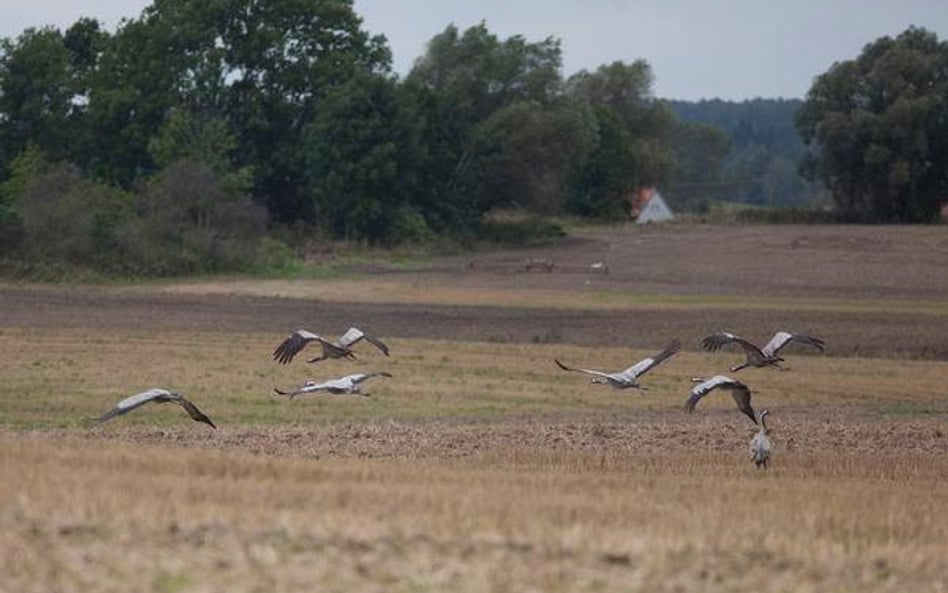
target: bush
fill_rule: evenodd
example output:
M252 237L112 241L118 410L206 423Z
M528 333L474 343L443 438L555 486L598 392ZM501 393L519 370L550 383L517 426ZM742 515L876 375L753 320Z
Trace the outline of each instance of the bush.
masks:
M255 264L261 240L265 234L266 213L246 196L236 191L208 167L198 162L183 160L170 165L158 173L138 197L136 206L138 217L125 228L120 239L120 244L127 257L127 272L148 275L167 275L247 269Z
M747 223L772 224L827 224L844 222L835 211L819 209L801 208L749 208L736 211L735 217L738 222Z
M519 246L548 241L566 236L564 228L557 222L541 216L523 211L515 211L501 210L487 213L481 223L478 235L480 239L493 242Z
M404 205L395 212L388 237L389 243L400 245L404 244L413 245L430 243L435 236L422 214L413 208Z
M27 180L16 200L18 218L22 236L19 244L24 255L38 264L57 262L94 267L107 267L115 262L119 255L116 251L119 228L132 216L130 197L123 191L83 179L74 168L63 164L56 164Z

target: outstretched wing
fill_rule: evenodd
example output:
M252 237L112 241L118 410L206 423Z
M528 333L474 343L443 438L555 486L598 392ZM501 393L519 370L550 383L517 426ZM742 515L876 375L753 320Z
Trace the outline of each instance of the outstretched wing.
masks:
M679 351L682 345L680 340L675 337L664 350L652 357L646 358L640 361L634 365L624 370L621 374L626 376L630 379L635 379L643 375L650 370Z
M740 337L728 332L720 332L709 335L702 340L702 346L709 351L716 351L728 344L735 343L743 348L749 360L760 359L765 358L763 352L754 344Z
M339 339L339 344L346 348L350 347L359 341L364 339L378 348L387 356L389 355L389 349L385 344L373 336L367 334L357 327L350 327Z
M316 340L323 340L320 336L304 329L298 329L289 336L273 351L273 358L282 364L288 364L294 357L298 353L310 342Z
M369 342L375 346L380 350L387 356L389 356L389 350L387 346L381 341L373 336L369 335L364 335L365 339Z
M782 348L791 342L796 342L813 346L823 351L825 346L825 342L818 338L802 334L793 334L781 331L775 334L767 344L763 347L762 352L767 355L772 356L776 355Z
M290 396L291 398L297 395L314 392L328 388L332 382L316 383L312 381L307 381L304 385L299 388L289 391L285 391L275 387L274 392L280 395Z
M177 403L184 409L193 420L205 423L216 429L216 425L212 422L210 418L203 413L191 402L182 396L179 395L173 400Z
M689 412L693 412L698 402L705 396L716 389L721 388L730 390L738 408L757 425L757 419L751 404L751 393L748 387L741 382L722 375L717 375L696 385L692 390L689 398L684 405L684 409Z
M612 374L600 371L588 369L581 368L577 368L569 367L565 365L557 359L554 359L554 362L563 370L583 373L608 380L613 378Z
M751 393L749 388L744 384L739 382L735 382L736 384L730 388L732 396L739 410L752 420L753 424L758 424L757 418L751 404Z
M376 377L392 377L391 373L385 372L372 372L368 373L363 373L351 375L347 377L353 384L358 384L363 382L371 378Z
M122 415L147 403L155 400L166 401L171 398L171 393L164 389L155 388L128 397L120 401L110 410L104 414L93 420L93 425L97 425L117 416Z

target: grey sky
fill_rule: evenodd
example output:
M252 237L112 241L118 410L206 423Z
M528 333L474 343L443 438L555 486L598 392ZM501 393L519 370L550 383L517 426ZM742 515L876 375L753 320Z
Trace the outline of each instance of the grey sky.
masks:
M520 33L533 42L552 35L562 40L565 75L618 60L629 62L642 57L651 64L655 77L655 94L660 97L690 99L710 98L803 97L814 78L836 61L856 57L865 44L883 35L896 35L912 24L935 31L941 40L948 40L948 0L585 0L355 0L355 8L369 32L385 34L393 51L395 70L404 75L430 39L452 22L462 30L483 20L490 31L503 38ZM26 27L52 24L63 28L82 16L95 16L113 30L121 17L137 17L150 0L35 0L16 2L5 2L0 36L15 36Z

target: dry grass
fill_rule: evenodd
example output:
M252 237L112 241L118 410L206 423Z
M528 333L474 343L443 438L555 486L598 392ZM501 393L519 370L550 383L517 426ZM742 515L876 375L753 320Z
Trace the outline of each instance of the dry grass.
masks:
M0 397L5 416L0 423L21 428L78 426L82 420L102 413L126 394L158 385L181 391L222 425L257 424L311 426L342 419L487 418L520 415L611 415L643 412L676 413L691 387L690 376L715 374L741 358L738 353L683 352L655 370L643 381L649 391L618 391L590 385L583 375L558 371L551 361L555 356L573 365L618 370L655 351L619 348L592 349L564 344L504 344L391 339L392 357L385 358L369 348L357 363L330 360L313 366L297 362L285 366L274 363L269 355L280 335L163 332L157 339L154 333L111 330L8 330L0 333L0 357L6 362ZM742 376L755 391L757 406L791 410L814 406L846 407L862 412L921 416L946 413L943 385L948 372L947 362L822 357L794 351L787 354L790 373L761 368L744 371ZM316 396L289 401L271 395L274 386L291 387L309 379L322 379L365 370L384 370L395 374L392 380L378 379L365 384L372 397ZM116 420L121 425L181 424L183 415L175 406L160 406ZM730 410L731 402L727 397L708 397L701 409Z
M556 356L575 364L618 369L651 352L627 349L408 340L393 340L390 360L368 353L359 365L339 362L281 367L269 359L273 336L103 331L5 330L0 337L0 355L6 362L0 400L7 427L63 427L42 433L5 430L0 437L0 467L7 478L0 486L0 591L435 591L689 591L939 591L948 586L948 494L943 389L948 363L790 356L791 372L752 370L742 376L757 390L756 404L772 409L777 449L773 471L757 475L743 453L753 428L735 412L725 393L709 397L694 416L679 411L691 376L730 365L733 354L681 353L648 376L649 391L628 393L589 385L581 375L556 371L550 360ZM129 390L155 384L181 389L222 425L217 432L192 422L171 405L145 409L88 431L77 420L99 414ZM272 386L355 368L384 368L396 377L373 384L371 398L319 397L290 402L267 395Z
M0 483L0 589L11 591L437 591L941 591L948 583L947 459L940 457L783 454L775 471L760 475L729 453L589 454L518 449L462 460L305 460L103 442L95 444L66 437L23 436L0 439L0 468L17 478Z

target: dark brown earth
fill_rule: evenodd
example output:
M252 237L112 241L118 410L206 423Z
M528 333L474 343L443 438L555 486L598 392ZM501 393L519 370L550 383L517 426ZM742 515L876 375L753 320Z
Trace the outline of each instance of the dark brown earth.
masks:
M725 329L762 342L778 329L806 332L822 337L829 345L827 355L937 359L948 359L948 315L928 309L912 312L913 302L944 303L948 292L948 227L780 226L763 227L675 225L643 228L632 226L584 234L547 246L435 259L423 269L407 272L379 265L358 267L355 271L395 280L439 286L509 289L595 290L648 295L708 295L834 299L842 303L875 301L876 309L868 312L798 309L728 309L695 307L639 309L632 311L593 311L505 307L351 303L320 300L223 295L184 295L117 288L0 285L0 327L107 327L111 328L282 333L295 327L338 326L356 322L380 336L509 342L552 342L650 347L669 336L681 336L688 349L697 349L701 336ZM531 258L553 263L553 272L525 270ZM896 313L877 304L880 300L901 304ZM589 268L601 261L610 273L606 274Z

